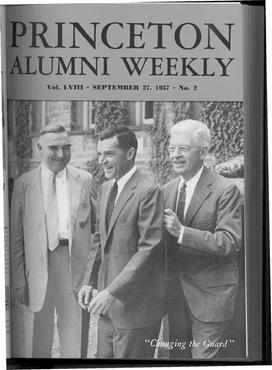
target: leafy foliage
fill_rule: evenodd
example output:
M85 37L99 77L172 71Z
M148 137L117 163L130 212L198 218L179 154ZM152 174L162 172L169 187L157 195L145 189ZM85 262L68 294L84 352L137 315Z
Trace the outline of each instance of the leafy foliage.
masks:
M243 139L244 135L243 122L243 102L204 102L202 108L200 118L210 128L212 137L212 146L210 150L215 156L218 164L219 163L232 159L236 156L243 154Z
M128 102L112 101L97 101L93 103L94 115L94 120L96 127L94 135L97 138L100 132L106 128L112 126L123 126L127 125L128 121ZM97 158L87 162L87 170L92 174L93 178L93 182L96 189L98 189L105 180L104 173L101 167L98 162Z
M96 125L96 134L98 135L101 131L110 126L123 126L127 125L128 121L128 102L112 101L97 101L93 103L94 115L94 121Z
M169 137L169 133L166 126L165 119L166 118L165 111L165 106L159 102L154 102L153 110L154 118L154 123L151 128L150 131L152 146L152 159L150 163L150 167L151 171L155 174L155 177L159 185L162 185L168 181L171 175L171 165L168 152Z
M16 128L15 143L17 159L17 163L18 175L20 175L25 172L29 170L30 166L30 160L32 156L32 151L30 134L29 129L29 112L31 104L31 101L16 101L15 108L15 116Z
M243 154L243 137L244 133L243 124L243 104L240 102L154 102L154 123L150 128L150 132L152 147L152 159L149 165L151 171L155 176L157 182L161 185L165 184L173 176L168 151L169 137L169 133L171 125L188 118L201 120L207 124L211 131L212 139L212 145L210 152L215 156L217 164L228 161L238 156ZM33 102L27 101L17 101L15 105L16 129L16 135L15 140L18 169L19 175L30 169L30 160L32 156L31 139L31 134L29 127L29 113ZM93 111L95 127L94 131L90 134L97 137L102 130L110 126L125 126L129 124L129 102L111 101L95 101L93 104ZM87 169L93 175L94 183L98 188L105 179L103 171L99 165L97 159L87 162Z
M170 127L167 127L166 118L166 110L168 103L154 102L154 123L151 129L152 153L152 159L150 163L150 170L154 173L156 180L159 185L163 185L168 182L171 178L175 176L172 170L172 166L170 160L168 149L170 134ZM191 103L187 102L174 102L170 104L170 108L173 113L173 120L174 124L184 119L188 118L191 107Z
M174 102L171 107L173 114L172 120L173 124L186 119L196 119L206 123L211 130L212 140L212 146L209 152L216 156L216 163L220 163L232 159L237 156L243 154L243 104L240 102L205 102L201 103L195 102ZM155 175L157 182L161 185L165 184L173 175L171 169L171 165L168 152L169 134L171 123L167 128L165 108L168 103L154 102L154 123L151 129L152 153L152 159L150 163L150 169Z

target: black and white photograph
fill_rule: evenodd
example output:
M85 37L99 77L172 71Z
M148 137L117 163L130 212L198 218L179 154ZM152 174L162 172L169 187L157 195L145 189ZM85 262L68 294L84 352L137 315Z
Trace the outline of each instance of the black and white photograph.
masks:
M243 241L244 184L243 125L243 104L239 102L141 102L9 101L9 187L11 194L11 242L10 246L11 268L11 351L13 357L56 358L96 358L150 359L154 358L205 359L221 357L240 358L246 355L244 246Z
M268 152L265 83L265 2L180 2L172 3L52 4L0 6L2 49L2 102L5 264L6 350L7 368L38 368L96 366L169 366L271 363L270 326L268 208Z

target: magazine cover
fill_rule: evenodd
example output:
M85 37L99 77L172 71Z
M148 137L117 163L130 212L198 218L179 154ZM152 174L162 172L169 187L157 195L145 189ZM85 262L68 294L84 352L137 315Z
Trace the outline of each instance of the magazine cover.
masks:
M265 304L267 298L261 278L268 272L264 263L267 252L265 206L264 128L263 7L232 3L29 5L5 6L2 10L5 27L5 60L2 67L4 78L3 94L6 111L4 122L6 161L5 182L6 222L7 357L10 368L15 364L35 367L47 364L67 364L78 367L84 359L90 365L112 360L116 363L120 360L171 364L208 361L237 362L263 361L266 342L263 326ZM258 51L258 70L250 58ZM252 153L253 145L259 147L254 161Z

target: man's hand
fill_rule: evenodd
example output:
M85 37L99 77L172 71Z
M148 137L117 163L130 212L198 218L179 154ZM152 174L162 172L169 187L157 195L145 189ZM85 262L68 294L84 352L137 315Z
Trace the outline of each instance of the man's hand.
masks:
M83 285L78 294L78 302L81 307L85 310L87 309L90 302L92 298L93 287L88 285Z
M102 315L106 314L107 311L115 299L108 291L109 290L105 289L101 291L100 291L93 299L89 305L88 310L91 314L96 315Z
M18 304L28 305L29 301L28 290L28 286L26 285L21 287L20 287L16 289L12 292L11 299L13 303Z
M182 229L182 225L183 226L180 222L175 212L172 210L168 208L164 210L163 221L164 221L164 225L168 232L172 235L178 238Z

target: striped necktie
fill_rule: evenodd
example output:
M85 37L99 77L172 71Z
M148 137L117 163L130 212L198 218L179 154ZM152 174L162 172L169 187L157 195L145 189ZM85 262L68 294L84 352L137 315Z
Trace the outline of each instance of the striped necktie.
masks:
M109 195L107 207L106 218L106 226L107 230L108 230L111 218L115 203L118 191L118 185L116 180L113 185L111 191Z
M179 220L183 225L184 219L184 212L186 196L186 184L184 181L184 183L180 189L178 201L177 206L177 213L176 211Z

